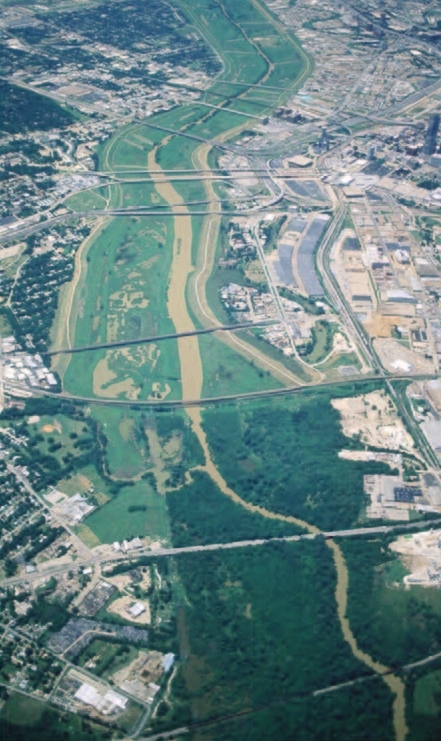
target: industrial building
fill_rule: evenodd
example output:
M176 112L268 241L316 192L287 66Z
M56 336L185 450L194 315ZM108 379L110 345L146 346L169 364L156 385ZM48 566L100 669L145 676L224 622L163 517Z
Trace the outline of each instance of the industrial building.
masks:
M440 121L440 115L435 113L430 116L423 149L423 153L427 155L432 155L436 152L437 137L439 129Z

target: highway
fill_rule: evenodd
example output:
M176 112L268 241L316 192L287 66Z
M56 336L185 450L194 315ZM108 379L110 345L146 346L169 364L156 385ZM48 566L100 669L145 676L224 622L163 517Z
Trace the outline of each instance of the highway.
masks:
M346 208L342 205L339 213L327 237L319 248L317 255L317 262L328 296L342 318L346 327L350 331L353 338L357 340L357 344L361 349L370 366L374 371L375 376L386 384L391 397L394 401L400 414L407 423L417 445L430 469L439 470L440 465L437 458L413 416L409 411L406 404L391 382L394 378L385 371L373 347L371 339L367 336L354 314L343 293L330 267L329 255L333 244L333 238L338 235L342 227L346 213ZM433 374L434 378L438 378L437 374ZM410 375L405 378L410 380Z
M5 382L5 390L15 392L18 396L22 391L28 394L67 399L81 403L121 406L132 408L146 407L151 408L168 409L213 405L225 403L290 395L294 393L299 393L348 385L361 385L369 381L384 381L385 377L374 374L360 376L349 377L336 381L326 381L313 384L290 386L274 389L248 392L189 400L178 399L174 400L139 400L133 401L126 399L115 399L79 396L64 392L58 393L35 387L29 387L24 384L18 383ZM431 380L439 378L437 374L410 374L391 377L391 381L408 380Z
M53 356L63 354L72 354L95 350L113 348L144 344L165 340L205 334L209 334L221 331L236 331L242 329L269 325L279 323L279 319L270 319L259 322L246 322L229 325L223 325L177 333L171 333L160 335L155 335L132 339L125 339L117 341L101 343L70 348L65 348L48 351L44 355Z
M277 542L295 542L320 538L330 539L354 537L366 537L374 535L393 533L397 531L428 529L441 525L441 517L433 520L414 522L406 524L388 525L329 531L318 533L311 533L256 539L180 547L173 547L152 549L145 547L123 553L119 552L109 553L93 554L89 557L81 557L74 561L51 566L44 568L44 563L39 565L36 572L7 578L0 581L0 587L12 586L23 583L31 583L89 566L95 566L99 564L115 565L125 562L135 561L141 557L161 558L166 557L175 557L186 554L193 554L250 547L257 547Z

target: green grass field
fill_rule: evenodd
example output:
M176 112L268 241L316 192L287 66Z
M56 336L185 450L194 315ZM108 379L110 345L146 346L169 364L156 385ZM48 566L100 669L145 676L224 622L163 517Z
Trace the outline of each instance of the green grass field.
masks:
M415 713L425 716L433 716L438 717L441 710L441 670L431 672L417 682L415 689L413 709Z
M138 653L137 649L131 646L126 646L116 643L95 639L88 646L80 655L78 660L79 666L86 668L94 674L107 680L114 673L130 663L136 657ZM90 667L86 666L89 662L93 662L96 666Z
M12 694L3 708L1 714L1 718L8 722L22 726L30 726L36 724L42 717L45 711L45 705L41 702L35 699L24 696L20 694Z
M323 321L319 321L315 323L313 330L313 346L311 352L303 357L305 361L311 364L317 363L326 358L332 348L333 326L329 322Z
M204 379L202 393L203 398L249 392L256 390L262 390L281 387L281 384L272 376L263 370L257 365L247 360L236 352L214 335L202 335L199 339L199 344L204 370Z
M355 368L360 369L360 362L357 354L353 352L332 356L322 364L319 366L321 371L330 379L341 379L341 375L339 370L340 366L355 366Z
M105 729L74 714L59 711L31 697L12 692L0 711L1 734L4 739L10 741L40 741L44 738L53 739L62 739L66 741L76 741L80 738L89 741L103 741L108 737Z
M75 194L71 196L64 201L65 205L75 211L79 211L96 209L100 210L106 208L108 193L107 189L101 187L94 189L86 190Z
M143 420L140 414L123 408L108 406L97 406L94 410L94 418L100 423L101 429L107 439L105 451L106 465L111 475L123 480L133 478L144 472L151 464L147 439L143 430Z
M129 487L125 487L106 504L91 514L84 522L101 543L110 543L132 538L137 536L142 537L169 539L169 527L165 499L153 489L149 482L144 479Z

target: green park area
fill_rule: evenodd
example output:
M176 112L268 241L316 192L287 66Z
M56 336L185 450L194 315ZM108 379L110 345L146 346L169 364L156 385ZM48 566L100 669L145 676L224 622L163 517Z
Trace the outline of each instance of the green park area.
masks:
M328 356L332 349L334 330L335 326L324 320L320 320L315 323L311 330L312 336L310 344L306 349L303 359L310 364L318 363L322 361Z

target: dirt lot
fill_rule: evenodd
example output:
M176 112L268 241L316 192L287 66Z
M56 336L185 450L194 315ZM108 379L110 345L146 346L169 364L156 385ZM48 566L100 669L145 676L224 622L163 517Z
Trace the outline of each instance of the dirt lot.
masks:
M333 407L339 411L342 417L342 428L345 435L349 437L360 435L362 441L375 447L392 450L412 451L415 447L412 438L406 430L402 421L398 416L394 403L384 391L375 391L361 396L331 400Z
M110 604L108 611L120 616L127 620L135 624L144 625L150 624L151 620L150 608L147 600L138 600L133 597L127 596L123 596ZM133 617L127 610L134 604L139 602L144 605L146 611L137 617Z
M411 573L404 577L404 584L409 588L412 583L416 583L421 586L434 587L439 587L441 580L441 563L440 532L435 530L417 533L412 535L403 535L390 545L391 550L395 551L400 557L404 565Z
M405 347L394 339L379 338L374 341L374 348L379 355L382 363L387 370L399 374L414 372L427 373L432 373L434 369L433 364L430 360L425 359L422 355L417 354ZM410 367L406 371L405 364Z

